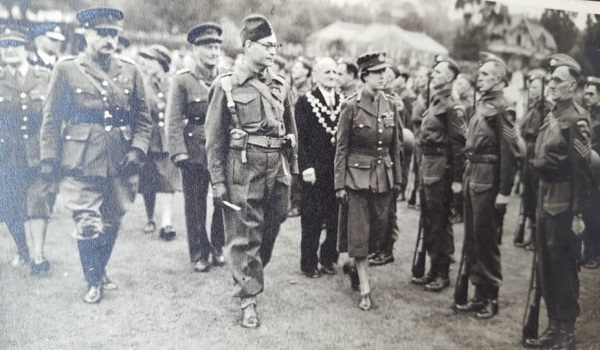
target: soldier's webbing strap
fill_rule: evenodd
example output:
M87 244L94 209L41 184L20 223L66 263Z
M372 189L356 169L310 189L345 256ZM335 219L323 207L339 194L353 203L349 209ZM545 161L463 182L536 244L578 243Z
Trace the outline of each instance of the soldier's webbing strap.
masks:
M224 75L220 80L222 89L225 93L227 107L229 111L235 127L236 128L243 129L241 124L235 108L235 103L233 99L232 93L232 89L231 76L229 75ZM242 163L247 163L247 153L245 147L241 152L241 159Z

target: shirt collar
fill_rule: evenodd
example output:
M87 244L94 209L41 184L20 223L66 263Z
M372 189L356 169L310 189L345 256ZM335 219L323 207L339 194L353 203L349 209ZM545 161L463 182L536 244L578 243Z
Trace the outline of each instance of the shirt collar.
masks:
M56 56L49 55L49 54L43 51L38 51L37 54L44 64L48 65L52 65L56 62L57 58Z

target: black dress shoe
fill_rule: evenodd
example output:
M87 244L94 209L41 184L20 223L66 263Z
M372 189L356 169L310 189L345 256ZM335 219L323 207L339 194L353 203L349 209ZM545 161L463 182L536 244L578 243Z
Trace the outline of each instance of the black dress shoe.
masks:
M212 262L213 266L221 266L225 265L225 260L224 256L220 253L213 253L212 256Z
M36 263L32 261L30 271L30 275L32 276L36 276L49 271L50 269L50 265L49 261L45 260L44 261L40 263Z
M86 294L85 294L83 298L84 302L88 303L89 304L98 303L102 300L103 296L103 287L102 283L94 285L90 285L88 290Z
M258 316L256 310L256 305L254 304L249 304L249 305L242 309L242 315L241 326L245 328L256 329L259 325L259 321Z
M574 333L569 331L564 330L560 330L554 344L549 348L552 350L574 350L576 346L575 343Z
M380 266L385 265L389 263L391 263L395 261L393 254L388 252L382 252L373 258L369 260L369 265L374 266Z
M461 313L479 312L483 309L485 305L485 301L481 300L477 298L473 298L470 300L465 304L455 304L453 307L454 311Z
M426 285L434 281L435 277L435 274L431 272L429 272L424 275L425 276L419 277L413 277L411 278L411 282L412 284L421 285Z
M302 271L302 272L306 277L311 278L319 278L321 277L321 273L316 269L311 269L313 270Z
M106 274L104 274L104 276L102 278L103 289L106 290L114 290L118 289L118 287L113 281L108 278Z
M450 285L450 281L448 276L447 275L443 276L438 275L433 281L429 283L424 286L424 290L434 292L439 292L446 288Z
M200 259L195 263L194 268L193 268L195 272L202 272L204 273L209 271L210 269L210 265L208 261L208 259Z
M320 269L320 272L323 274L330 275L334 275L336 272L333 264L329 265L322 265Z
M344 263L343 268L343 272L349 276L351 284L351 288L357 292L360 288L360 282L357 270L355 264L349 261L348 261Z
M162 228L161 229L159 235L162 240L166 241L170 241L174 239L176 235L176 232L172 226L169 225Z
M489 319L493 317L498 313L499 309L498 303L497 300L486 299L486 300L481 310L476 313L476 318L479 319Z
M149 234L154 232L156 228L156 225L154 221L152 220L149 220L144 228L144 233Z

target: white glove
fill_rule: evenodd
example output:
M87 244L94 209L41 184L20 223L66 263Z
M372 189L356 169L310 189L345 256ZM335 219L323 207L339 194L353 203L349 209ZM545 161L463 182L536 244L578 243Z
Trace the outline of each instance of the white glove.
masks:
M453 182L452 185L452 192L456 194L462 192L462 183L460 182Z
M575 235L579 235L578 236L582 234L585 228L585 224L583 218L578 216L575 216L573 219L571 228Z
M495 206L498 207L506 206L508 204L509 198L510 197L500 194L498 194L495 201Z
M302 172L302 177L303 181L308 183L313 184L316 182L316 174L315 169L311 167L307 169Z

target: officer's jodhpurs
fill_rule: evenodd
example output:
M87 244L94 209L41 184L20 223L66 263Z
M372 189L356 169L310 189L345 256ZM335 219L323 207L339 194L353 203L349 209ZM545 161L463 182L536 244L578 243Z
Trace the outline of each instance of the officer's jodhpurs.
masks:
M72 211L75 224L81 263L86 280L90 285L100 283L114 246L118 230L123 216L134 201L138 186L138 176L125 177L92 178L86 177L65 177L61 184L60 192L64 199L66 208Z
M246 151L247 162L242 161L241 151L232 149L229 150L226 181L230 202L242 208L238 212L225 205L224 210L226 245L224 252L227 263L232 271L234 282L234 297L247 298L255 296L263 291L264 286L263 269L269 262L281 223L286 219L289 200L291 178L287 161L283 156L281 149L268 149L258 147L249 147Z

